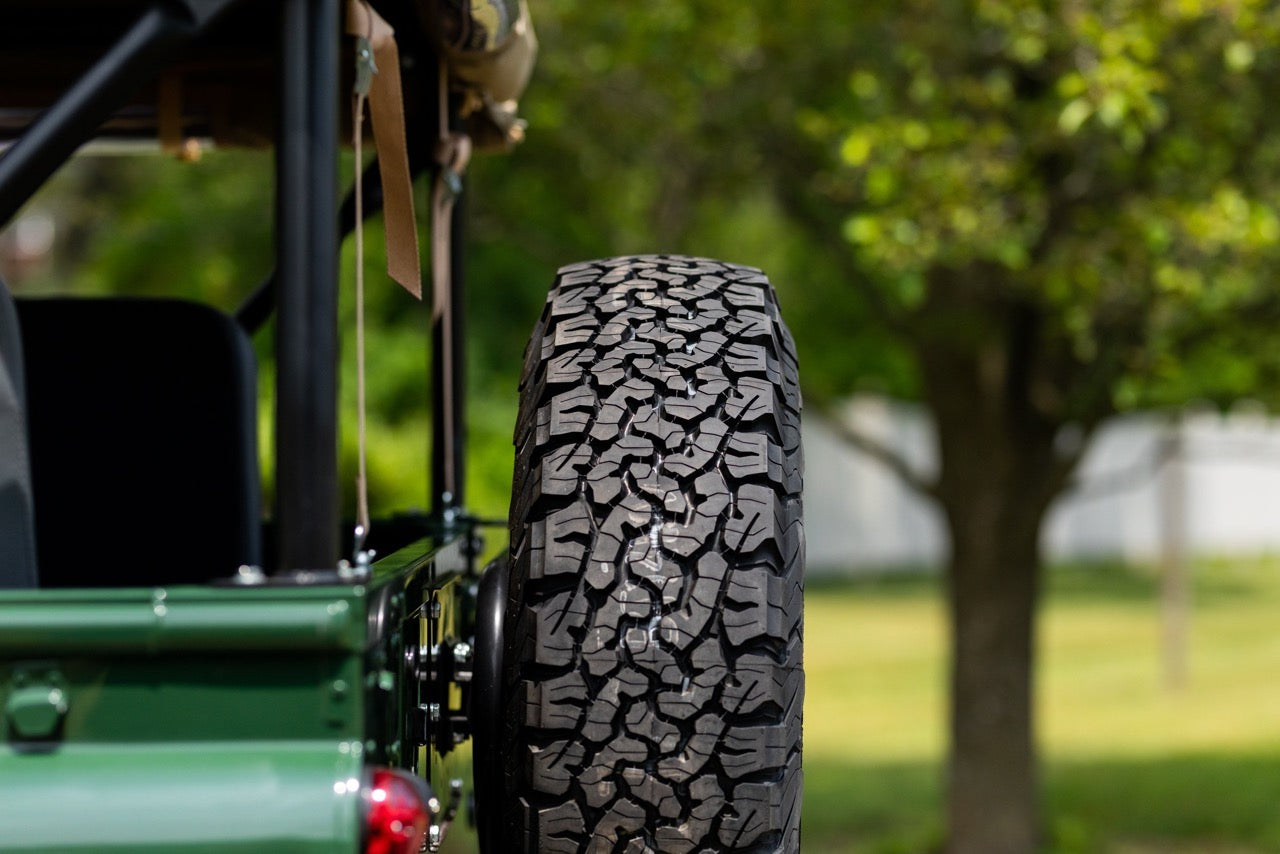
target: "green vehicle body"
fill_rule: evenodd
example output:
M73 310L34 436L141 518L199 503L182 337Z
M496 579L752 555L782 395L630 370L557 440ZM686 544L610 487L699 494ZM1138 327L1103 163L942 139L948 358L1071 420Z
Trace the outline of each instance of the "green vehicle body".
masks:
M447 687L436 699L406 672L397 651L433 639L451 645L475 583L457 549L423 539L378 562L367 582L349 584L184 586L150 589L0 591L0 793L0 852L294 852L304 854L352 852L361 832L361 792L367 765L413 764L418 747L404 730L409 706L442 700L448 710ZM468 780L466 750L433 756L437 777Z
M141 852L343 854L365 850L375 769L393 769L413 786L430 817L430 848L438 851L452 821L474 818L471 663L480 579L477 526L462 510L462 319L451 312L438 317L422 356L456 368L422 392L433 413L432 513L376 520L367 552L339 514L337 459L337 264L341 239L354 228L337 186L341 116L360 42L343 31L348 9L341 0L21 0L7 5L0 35L0 228L81 144L100 139L155 142L170 118L186 133L229 144L274 145L277 152L276 268L233 317L243 338L275 316L275 390L277 435L273 521L262 529L263 559L228 565L208 582L134 587L127 557L117 543L86 543L81 586L8 579L0 565L0 852ZM428 156L438 133L437 62L425 15L439 11L416 0L374 0L372 7L396 22L404 65L408 148L407 176L444 170ZM157 88L174 81L188 99L167 116L157 106ZM259 525L256 448L248 451L255 494L240 507ZM376 182L363 202L370 217L382 202ZM194 581L213 577L203 569L171 576ZM464 284L456 271L444 284L459 295ZM460 216L448 248L461 251ZM55 536L77 538L65 523ZM201 541L182 545L200 555ZM8 352L0 339L0 370Z
M521 379L509 552L484 565L483 525L465 507L465 207L454 203L471 149L510 147L524 132L513 108L537 50L524 0L6 0L0 53L0 228L84 143L145 144L189 154L188 142L274 147L274 267L233 313L166 297L36 298L0 287L0 854L503 854L578 850L798 852L801 793L803 541L800 394L794 348L767 277L757 269L681 255L628 256L562 267L535 327ZM339 446L339 265L343 240L381 210L390 274L412 291L418 284L413 176L431 181L431 284L419 312L430 450L426 512L343 516ZM378 161L360 165L349 192L338 185L346 131L359 158L366 96ZM271 319L272 365L259 372L252 339ZM258 442L265 421L274 428L267 490Z

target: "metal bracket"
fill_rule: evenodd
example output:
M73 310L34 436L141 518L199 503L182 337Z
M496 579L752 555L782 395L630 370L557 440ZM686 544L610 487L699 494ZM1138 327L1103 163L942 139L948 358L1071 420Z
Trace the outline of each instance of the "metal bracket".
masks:
M437 814L439 819L429 826L425 849L432 852L438 851L442 846L461 805L464 783L462 779L451 779L450 784L450 792L448 804Z
M11 739L25 741L49 741L57 737L70 706L66 680L56 668L43 666L15 667L12 682L12 688L4 708L4 717Z
M473 672L473 646L465 641L447 640L419 648L416 658L419 679L424 688L427 701L419 706L420 730L424 744L433 744L439 753L445 754L471 736L471 688Z

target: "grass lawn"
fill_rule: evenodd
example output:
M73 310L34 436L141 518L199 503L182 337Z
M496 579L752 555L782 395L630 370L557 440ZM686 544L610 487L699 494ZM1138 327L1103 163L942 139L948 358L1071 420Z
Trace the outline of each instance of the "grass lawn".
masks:
M1160 665L1160 624L1155 580L1144 571L1115 566L1073 567L1053 571L1040 617L1038 723L1047 788L1046 803L1053 853L1248 854L1280 851L1280 560L1196 565L1187 686L1177 693L1163 688ZM941 837L941 760L944 748L945 623L942 597L936 580L916 577L833 582L811 580L807 594L804 854L926 852L936 848Z

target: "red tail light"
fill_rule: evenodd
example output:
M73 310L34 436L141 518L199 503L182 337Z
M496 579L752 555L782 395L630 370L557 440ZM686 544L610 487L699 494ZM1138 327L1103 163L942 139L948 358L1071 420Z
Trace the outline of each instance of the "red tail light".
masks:
M365 808L365 839L364 854L418 854L431 823L436 803L424 781L414 775L399 770L380 768L372 771L369 785L364 792Z

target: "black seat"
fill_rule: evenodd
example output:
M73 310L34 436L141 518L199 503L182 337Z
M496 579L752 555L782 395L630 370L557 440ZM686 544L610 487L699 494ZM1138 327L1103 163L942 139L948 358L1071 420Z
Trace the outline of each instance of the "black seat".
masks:
M0 281L0 589L33 588L37 586L32 498L28 448L24 410L24 376L21 339L12 301L6 287Z
M176 300L60 298L17 302L25 350L32 477L37 524L36 541L41 587L95 587L199 583L231 575L241 564L261 564L260 489L257 469L255 360L247 337L231 318L207 306Z

